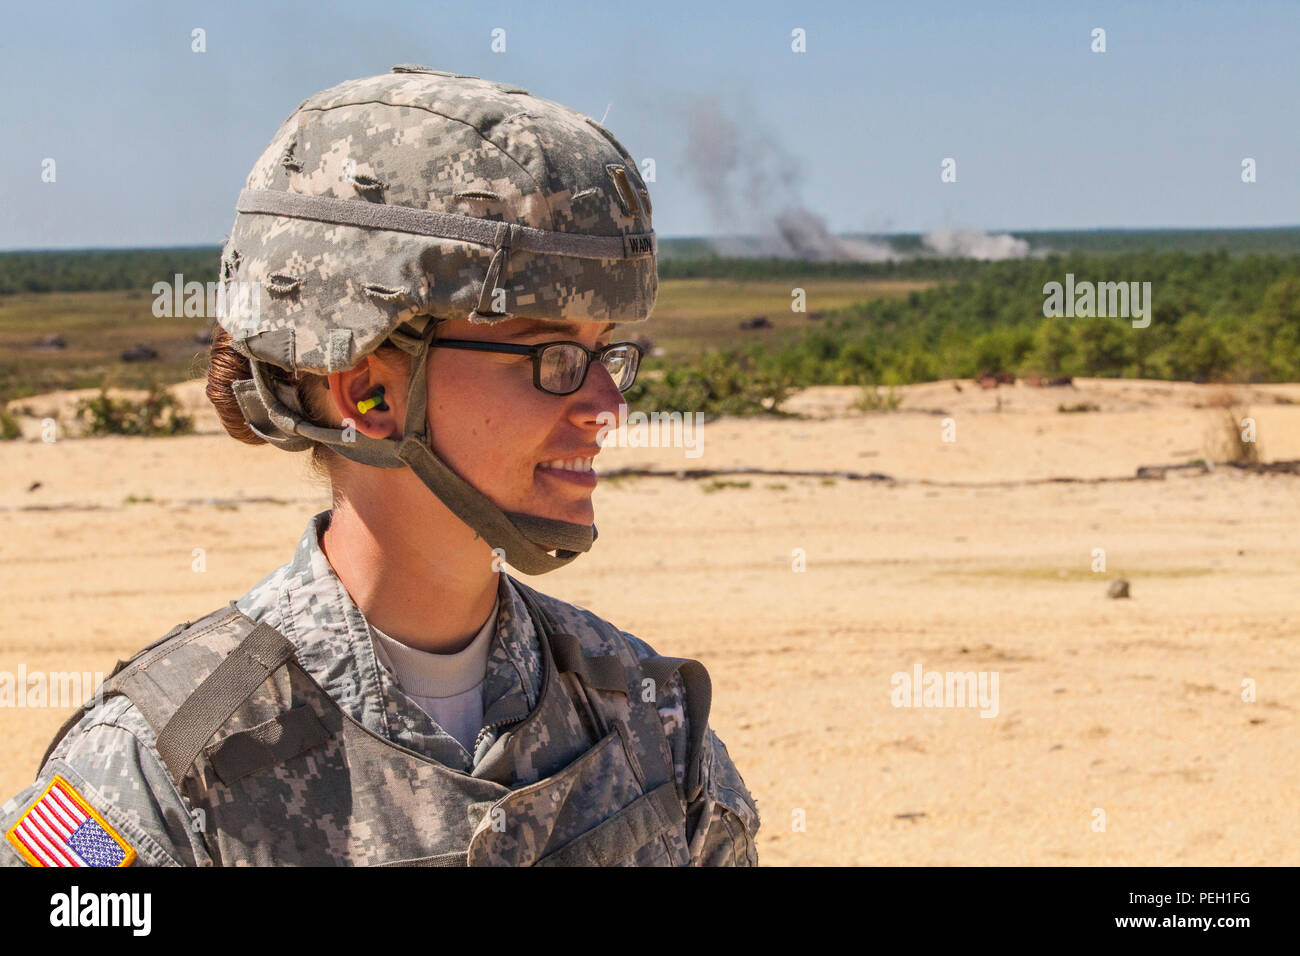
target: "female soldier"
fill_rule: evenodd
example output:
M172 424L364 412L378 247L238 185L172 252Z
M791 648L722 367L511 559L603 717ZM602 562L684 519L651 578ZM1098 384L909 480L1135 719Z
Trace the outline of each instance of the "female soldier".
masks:
M532 590L501 570L502 560L531 575L570 563L596 539L590 495L601 427L637 374L639 347L608 340L615 324L647 319L658 287L649 195L630 156L612 135L584 115L511 86L411 66L391 73L345 83L307 99L286 121L250 174L221 263L221 330L213 343L206 393L234 438L312 452L313 466L332 481L333 508L312 518L291 560L228 606L177 628L120 666L49 746L37 782L0 809L6 862L40 865L536 865L756 865L757 808L722 743L708 727L709 679L699 662L667 657L588 611Z

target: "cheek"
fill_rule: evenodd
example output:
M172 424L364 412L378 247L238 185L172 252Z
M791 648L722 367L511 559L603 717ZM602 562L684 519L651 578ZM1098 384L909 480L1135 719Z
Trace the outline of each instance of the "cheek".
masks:
M507 366L475 355L472 362L430 362L429 419L435 453L459 474L485 493L508 490L526 472L530 472L538 449L542 447L546 432L537 411L530 369Z

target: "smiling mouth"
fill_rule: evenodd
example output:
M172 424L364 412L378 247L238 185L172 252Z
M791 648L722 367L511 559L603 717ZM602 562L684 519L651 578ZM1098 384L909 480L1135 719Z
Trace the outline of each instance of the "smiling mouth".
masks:
M557 460L541 463L536 467L543 470L555 470L579 473L594 473L593 466L594 458L578 458L569 460Z
M579 458L566 461L557 461L545 462L537 465L535 470L537 474L546 476L549 482L566 485L589 492L595 488L598 482L598 475L591 466L592 458Z

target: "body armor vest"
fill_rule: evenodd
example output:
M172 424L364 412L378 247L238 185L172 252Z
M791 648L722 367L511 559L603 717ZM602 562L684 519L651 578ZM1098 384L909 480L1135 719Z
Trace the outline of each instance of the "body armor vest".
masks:
M699 820L687 821L655 695L676 672L683 677L690 734L684 789L689 804L702 788L702 750L710 703L709 675L698 661L658 656L641 661L612 625L602 622L619 653L602 655L559 629L539 605L537 593L516 581L536 629L545 669L537 705L530 713L525 698L510 694L487 709L472 773L459 772L377 735L345 712L296 661L292 642L265 623L254 623L232 603L192 624L182 625L118 666L104 685L103 698L124 693L157 732L157 752L194 809L212 859L221 865L688 865L688 840ZM41 765L88 708L83 706L56 735Z

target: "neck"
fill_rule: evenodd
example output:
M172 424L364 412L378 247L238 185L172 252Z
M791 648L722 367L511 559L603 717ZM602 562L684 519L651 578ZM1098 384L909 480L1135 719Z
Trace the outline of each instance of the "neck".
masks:
M350 497L336 495L330 524L322 536L322 550L349 594L371 625L407 645L431 653L455 653L467 647L492 612L500 577L494 569L492 549L413 477L418 489L400 487L403 475L391 472L385 476L399 483L391 496Z

